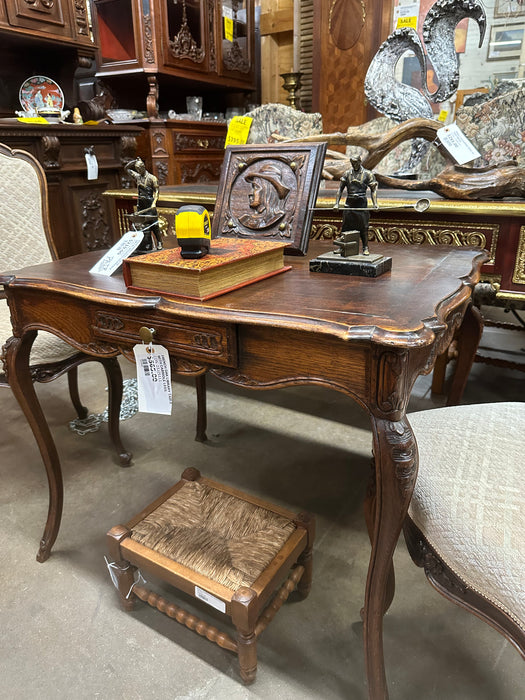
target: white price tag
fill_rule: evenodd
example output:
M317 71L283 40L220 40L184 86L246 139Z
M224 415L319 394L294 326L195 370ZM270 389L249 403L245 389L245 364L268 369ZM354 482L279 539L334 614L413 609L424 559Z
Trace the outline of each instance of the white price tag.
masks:
M136 250L142 241L144 237L143 231L128 231L117 241L90 270L90 273L110 276L122 265L122 261Z
M195 586L195 597L201 600L223 613L227 612L226 611L226 604L222 601L216 597L204 590L197 586Z
M460 166L482 156L463 133L455 122L442 128L437 131L437 136L442 144Z
M87 180L94 180L98 179L98 162L96 157L94 154L86 153L85 157L87 168Z
M171 415L172 405L171 370L168 351L163 346L151 344L138 344L133 347L137 368L138 410L142 412Z

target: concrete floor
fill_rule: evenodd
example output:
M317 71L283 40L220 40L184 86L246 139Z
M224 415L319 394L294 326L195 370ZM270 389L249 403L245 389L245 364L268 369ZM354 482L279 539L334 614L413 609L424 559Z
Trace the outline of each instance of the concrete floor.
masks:
M62 459L65 481L65 504L61 530L50 559L42 565L34 560L47 511L46 478L33 437L9 390L3 391L0 466L3 487L0 496L0 569L3 577L0 592L0 697L8 700L91 698L125 700L278 698L285 700L366 698L360 616L369 550L362 514L362 501L370 469L371 435L366 415L346 397L317 388L303 387L267 392L241 391L209 380L209 440L205 445L193 442L195 396L190 382L175 383L173 417L138 414L122 424L123 438L134 456L132 469L120 469L112 455L106 429L80 437L69 430L68 420L73 417L65 380L37 387ZM206 475L296 510L311 510L317 517L314 584L308 600L285 605L259 640L259 673L254 685L245 688L238 678L236 658L145 605L129 615L121 611L104 562L105 534L113 525L124 522L176 481L186 466L196 466ZM384 624L386 665L391 700L520 700L525 697L524 666L519 654L493 629L438 595L410 559L401 541L396 554L397 592ZM523 400L525 374L475 364L463 401ZM93 363L81 369L81 395L92 412L102 411L106 401L102 369ZM418 379L411 403L412 411L441 403L429 393L430 378ZM135 369L123 359L124 373L131 378Z

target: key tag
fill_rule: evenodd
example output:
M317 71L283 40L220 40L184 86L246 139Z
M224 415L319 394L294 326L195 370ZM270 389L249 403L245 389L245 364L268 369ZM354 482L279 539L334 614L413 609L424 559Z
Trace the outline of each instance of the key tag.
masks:
M87 170L87 180L98 180L98 169L99 171L98 162L96 156L93 151L93 147L85 148L85 158Z
M135 345L133 349L137 368L137 378L138 410L141 412L171 415L172 407L171 368L168 350L160 345L152 344L154 329L142 327L138 330L143 343Z

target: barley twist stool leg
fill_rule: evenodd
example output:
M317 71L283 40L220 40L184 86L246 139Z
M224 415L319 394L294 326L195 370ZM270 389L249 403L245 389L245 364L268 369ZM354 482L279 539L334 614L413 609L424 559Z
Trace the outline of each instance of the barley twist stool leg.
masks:
M243 681L247 684L254 682L257 670L257 640L254 632L246 634L237 629L238 656L239 660L240 674Z
M238 653L241 679L246 683L251 683L255 680L257 669L257 649L256 642L255 627L257 620L257 594L251 589L247 587L242 587L237 590L232 598L231 605L231 613L232 621L237 631Z

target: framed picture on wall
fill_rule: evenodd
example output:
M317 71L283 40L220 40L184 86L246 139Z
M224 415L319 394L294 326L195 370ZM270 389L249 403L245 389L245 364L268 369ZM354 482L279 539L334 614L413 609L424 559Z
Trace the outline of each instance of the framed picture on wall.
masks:
M522 47L525 31L525 24L513 25L515 26L501 25L493 25L491 29L488 49L487 60L506 60L519 59L521 54Z
M494 13L494 18L503 18L510 19L514 17L525 17L525 3L521 2L518 0L495 0Z

